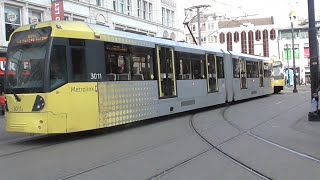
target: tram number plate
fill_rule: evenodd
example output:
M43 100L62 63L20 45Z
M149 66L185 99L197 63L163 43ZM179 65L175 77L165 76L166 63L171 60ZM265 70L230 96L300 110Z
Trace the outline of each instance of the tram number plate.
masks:
M93 80L98 79L102 79L102 74L100 73L90 73L90 78Z
M19 112L23 111L23 108L20 106L14 106L13 109L13 111L18 112L19 110Z

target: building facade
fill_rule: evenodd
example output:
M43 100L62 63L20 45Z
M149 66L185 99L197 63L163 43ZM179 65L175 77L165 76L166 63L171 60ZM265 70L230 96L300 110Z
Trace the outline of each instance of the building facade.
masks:
M177 12L177 6L174 0L63 0L63 20L83 21L103 25L118 30L140 34L157 37L162 37L175 40L184 39L183 30L179 29L177 25L176 16L179 12ZM0 91L3 91L3 74L7 47L10 36L16 28L23 25L52 20L52 5L51 0L0 0ZM57 10L62 10L60 6Z
M279 29L279 53L283 62L285 68L288 69L289 66L289 77L291 80L289 85L293 85L292 75L293 71L293 56L295 60L297 82L296 80L297 84L302 83L300 82L306 83L310 82L310 59L309 44L308 25L294 25L293 28L294 34L293 32L294 40L294 46L292 46L292 32L291 27L288 27ZM320 36L319 32L320 26L317 24L318 40ZM288 71L286 71L286 75L288 78ZM294 57L293 54L293 48L294 50ZM291 73L291 78L290 76Z
M63 0L64 14L64 20L71 20L82 21L104 25L115 29L152 36L170 38L175 40L184 38L182 30L177 28L175 17L177 13L176 3L172 0ZM0 6L0 19L0 44L2 52L7 47L9 38L12 32L19 26L32 23L51 20L51 0L2 0Z
M247 54L269 57L279 58L279 55L277 45L278 28L274 23L272 17L268 18L247 19L243 20L228 20L223 17L216 16L215 14L208 14L202 16L200 25L201 31L201 45L211 47L213 47L229 51L239 52ZM193 20L188 24L196 40L199 45L198 30L198 25L197 20ZM195 43L189 32L186 32L186 41L190 43Z

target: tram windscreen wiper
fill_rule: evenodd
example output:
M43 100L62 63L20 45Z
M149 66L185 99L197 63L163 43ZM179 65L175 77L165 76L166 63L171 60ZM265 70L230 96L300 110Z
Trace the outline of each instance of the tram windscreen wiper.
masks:
M21 101L21 99L14 91L13 94L16 100L19 102Z
M21 101L21 99L14 91L14 89L12 85L10 83L9 86L13 95L14 95L15 99L19 102Z

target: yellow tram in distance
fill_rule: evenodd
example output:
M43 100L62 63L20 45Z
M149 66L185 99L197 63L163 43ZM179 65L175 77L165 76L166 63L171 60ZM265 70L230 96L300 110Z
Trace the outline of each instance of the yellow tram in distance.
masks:
M5 96L7 101L6 124L6 131L13 132L46 134L55 133L68 133L109 127L176 113L189 111L195 109L261 96L273 93L272 82L272 64L267 58L231 52L158 38L118 31L99 25L73 21L50 21L31 25L21 26L11 36L8 48L5 81Z
M273 60L273 73L272 78L273 76L273 81L274 93L278 93L282 90L284 90L285 82L284 70L282 61L280 60Z

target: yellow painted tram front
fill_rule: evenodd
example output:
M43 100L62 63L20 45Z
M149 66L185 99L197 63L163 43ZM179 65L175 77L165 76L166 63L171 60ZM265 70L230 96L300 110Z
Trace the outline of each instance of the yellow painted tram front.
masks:
M279 60L273 60L273 76L272 74L273 79L273 83L274 93L278 93L282 90L284 89L285 84L285 80L283 72L283 65L281 61Z
M61 53L66 46L58 41L64 38L85 39L94 40L94 33L86 24L78 22L70 22L66 23L62 22L45 22L35 25L31 25L19 27L12 36L8 48L8 60L6 70L6 89L5 87L7 105L6 120L6 130L10 132L37 133L62 133L79 131L93 129L97 128L98 122L91 119L98 119L98 105L97 82L88 82L84 83L78 82L70 83L66 83L70 77L53 77L53 68L60 68L60 72L68 73L69 64L57 63L58 67L54 67L54 56L64 60ZM55 38L61 39L55 42Z

